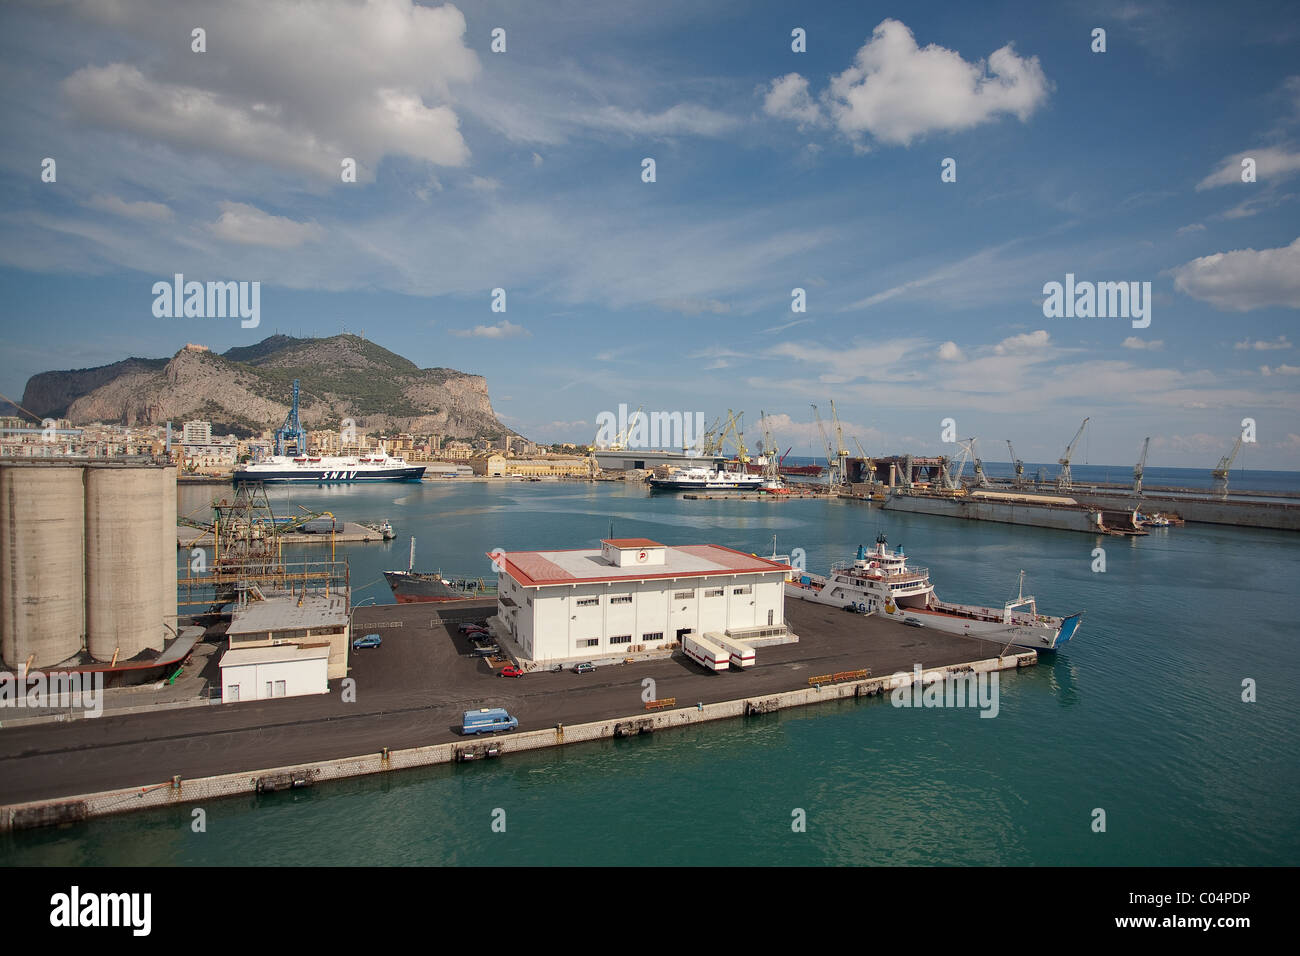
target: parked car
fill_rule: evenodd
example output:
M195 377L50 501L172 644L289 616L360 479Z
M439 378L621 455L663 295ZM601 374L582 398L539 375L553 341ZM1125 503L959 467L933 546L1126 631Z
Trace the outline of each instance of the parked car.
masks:
M498 672L498 676L505 677L522 677L524 672L514 665L508 665Z
M555 673L559 673L563 672L564 668L562 664L555 664L550 668L550 672Z
M924 623L919 619L915 617L910 616L904 618L903 624L908 626L917 627L925 627Z
M493 645L489 646L483 646L475 647L471 652L472 655L482 657L490 657L500 652L499 646Z
M355 639L352 643L353 649L372 648L376 648L380 646L382 642L380 635L376 633L372 633Z
M479 623L467 622L459 625L458 630L462 633L469 633L472 631L486 631L489 629L484 625Z
M584 662L578 664L573 667L573 672L577 674L581 674L593 672L596 670L596 666L590 662Z

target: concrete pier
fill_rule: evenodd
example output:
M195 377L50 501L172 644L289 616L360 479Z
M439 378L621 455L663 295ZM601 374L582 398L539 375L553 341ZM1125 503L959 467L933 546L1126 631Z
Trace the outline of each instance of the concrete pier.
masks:
M1036 663L1034 652L844 612L829 606L791 601L786 616L802 642L764 648L754 668L709 674L683 658L598 668L592 674L538 673L515 679L499 678L486 662L469 655L469 642L456 630L458 620L485 618L496 606L487 602L440 611L429 604L370 606L356 609L356 631L378 630L385 638L381 649L353 655L349 676L356 681L356 701L345 702L336 685L328 695L195 707L97 718L0 729L0 830L295 785L488 755L481 744L504 754L886 692L918 663L926 671L1014 669ZM460 713L476 706L503 706L520 720L520 732L479 742L458 735ZM654 679L656 700L675 699L675 707L646 710L643 680ZM868 676L810 686L812 675L853 675L865 670Z

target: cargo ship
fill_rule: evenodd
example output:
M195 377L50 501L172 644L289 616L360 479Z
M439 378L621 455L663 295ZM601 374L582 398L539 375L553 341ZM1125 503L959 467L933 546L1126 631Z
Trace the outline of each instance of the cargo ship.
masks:
M235 482L280 482L345 483L379 481L418 481L424 476L425 466L408 464L403 458L377 453L363 456L270 456L237 469L233 476Z
M417 572L413 571L415 544L415 539L411 538L409 569L384 571L383 575L397 603L401 604L466 600L496 594L496 585L471 576L457 577L444 577L441 571L427 572Z
M926 568L909 567L901 548L896 552L886 549L887 539L883 533L877 536L874 551L860 547L855 561L832 564L830 576L799 573L786 582L786 596L853 609L861 613L876 614L913 626L932 627L943 631L1040 650L1056 650L1072 638L1081 624L1082 612L1060 618L1038 613L1035 597L1023 595L1023 570L1019 595L999 609L939 601Z

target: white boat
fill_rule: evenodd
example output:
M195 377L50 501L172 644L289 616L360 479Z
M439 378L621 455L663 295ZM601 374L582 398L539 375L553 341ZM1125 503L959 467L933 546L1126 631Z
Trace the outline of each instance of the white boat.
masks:
M409 465L403 458L388 456L381 452L364 456L271 456L248 464L236 470L233 477L235 482L286 482L343 483L370 481L388 481L421 480L426 466Z
M850 604L859 612L887 617L900 622L1040 650L1055 650L1072 638L1081 623L1082 611L1064 618L1038 614L1035 597L1023 595L1023 570L1019 595L998 609L940 601L930 580L928 569L908 566L904 553L887 550L885 535L880 534L872 552L860 547L855 561L834 564L829 576L796 572L786 583L786 596L848 608Z
M695 467L674 469L665 477L653 477L648 480L652 490L684 491L689 490L761 490L770 481L761 474L752 474L741 471L733 471L721 466L715 468Z

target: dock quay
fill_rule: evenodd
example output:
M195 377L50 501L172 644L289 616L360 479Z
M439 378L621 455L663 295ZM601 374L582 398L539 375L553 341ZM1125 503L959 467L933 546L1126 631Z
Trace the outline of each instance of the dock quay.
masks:
M341 530L333 532L306 533L299 531L281 535L282 542L288 544L318 544L329 545L332 541L336 544L374 542L381 542L385 540L382 533L376 528L356 522L346 521L340 523ZM177 549L185 549L214 546L212 532L179 525L176 528Z
M329 694L114 715L111 699L102 718L0 727L0 831L72 822L110 814L317 784L325 781L645 733L831 701L878 696L911 679L914 666L938 675L1014 670L1037 663L1035 652L867 616L849 615L834 607L798 601L787 604L787 621L801 642L766 648L754 667L710 674L681 657L604 667L590 674L540 672L516 679L499 678L487 662L469 655L470 645L455 623L494 614L495 602L464 603L443 610L424 604L366 606L355 609L355 631L383 633L383 647L353 655L348 675L356 681L354 702L346 702L334 681ZM480 741L458 735L461 712L479 706L503 706L519 719L521 731ZM642 680L654 679L656 708L646 709ZM808 683L820 674L843 678L829 683Z

